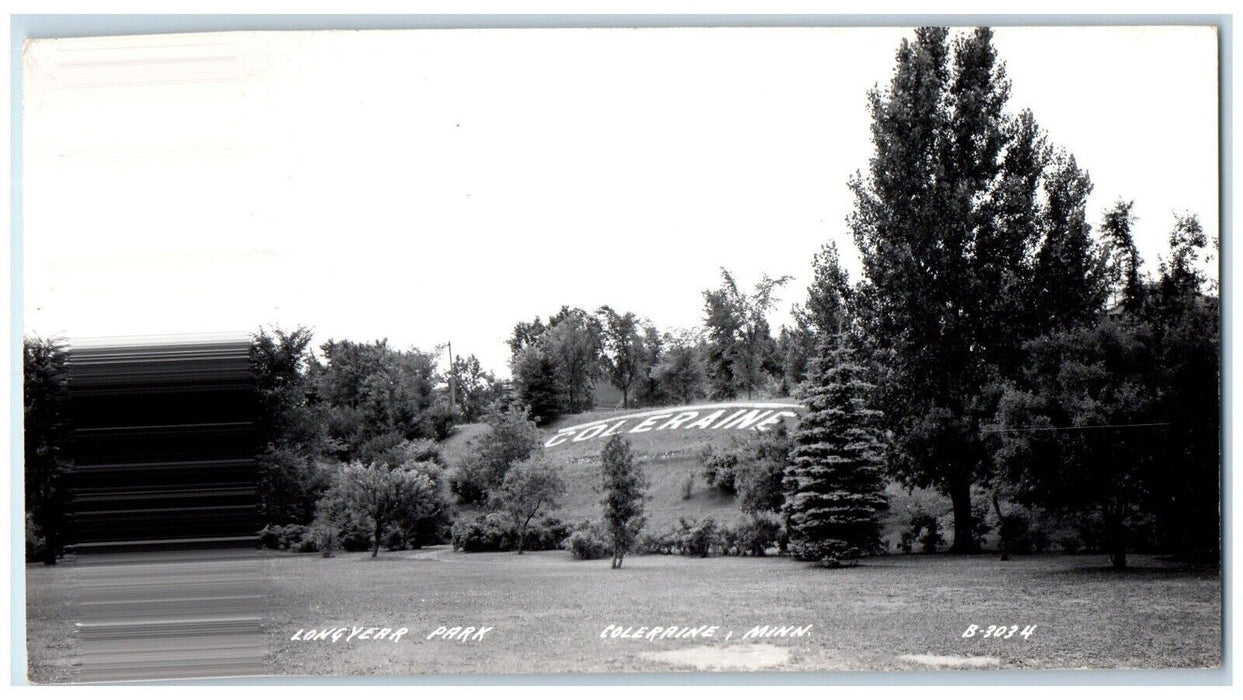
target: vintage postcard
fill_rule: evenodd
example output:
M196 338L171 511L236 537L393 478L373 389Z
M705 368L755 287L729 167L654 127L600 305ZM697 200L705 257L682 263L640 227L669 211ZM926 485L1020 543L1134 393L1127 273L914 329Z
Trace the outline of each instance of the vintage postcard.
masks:
M273 676L419 677L740 672L1217 669L1223 664L1219 29L1211 25L980 26L938 23L922 26L446 28L160 33L28 39L20 50L26 678L34 684Z

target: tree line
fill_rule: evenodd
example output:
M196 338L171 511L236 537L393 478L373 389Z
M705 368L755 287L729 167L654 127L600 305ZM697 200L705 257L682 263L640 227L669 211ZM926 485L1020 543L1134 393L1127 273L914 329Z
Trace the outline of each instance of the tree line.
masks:
M778 301L776 291L790 279L763 276L751 291L742 288L730 271L722 268L720 287L703 291L703 326L663 331L632 311L621 312L605 304L594 312L565 305L545 322L539 317L515 324L508 341L515 396L529 407L536 422L542 426L561 416L595 408L597 384L605 381L619 392L621 408L691 403L697 400L765 396L787 396L801 378L807 338L786 328L775 338L767 320ZM796 317L807 315L796 305Z
M946 28L922 28L900 46L889 86L869 93L874 152L867 169L851 178L854 206L847 223L862 260L862 277L849 286L826 250L825 269L816 274L841 314L835 320L874 373L871 399L888 439L885 460L889 474L906 485L935 488L953 501L954 551L968 553L979 549L971 490L984 487L1026 503L1101 521L1115 567L1124 567L1128 531L1144 520L1151 526L1156 545L1167 550L1216 553L1219 547L1220 391L1219 300L1197 261L1209 244L1195 215L1176 215L1156 276L1145 274L1132 234L1134 204L1122 200L1109 208L1094 235L1086 205L1093 183L1071 154L1051 144L1030 111L1008 112L1009 83L986 27L952 37Z

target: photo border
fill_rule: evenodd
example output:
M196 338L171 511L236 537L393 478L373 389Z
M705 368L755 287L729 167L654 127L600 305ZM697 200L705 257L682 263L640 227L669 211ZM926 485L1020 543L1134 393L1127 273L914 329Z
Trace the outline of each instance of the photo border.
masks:
M1217 14L859 14L719 14L608 14L484 15L264 14L242 15L206 14L23 14L10 16L10 426L11 684L28 685L25 621L25 592L24 540L23 456L21 378L23 314L22 271L21 49L25 39L255 30L367 30L539 28L871 27L962 26L1212 26L1218 30L1220 283L1222 302L1222 478L1221 482L1222 548L1222 665L1215 669L860 671L791 672L691 672L579 674L556 673L381 676L271 676L168 682L138 682L125 685L284 686L480 685L785 686L826 685L896 686L1069 685L1228 685L1232 684L1231 573L1232 478L1228 466L1232 460L1231 415L1233 281L1227 264L1232 252L1232 16Z

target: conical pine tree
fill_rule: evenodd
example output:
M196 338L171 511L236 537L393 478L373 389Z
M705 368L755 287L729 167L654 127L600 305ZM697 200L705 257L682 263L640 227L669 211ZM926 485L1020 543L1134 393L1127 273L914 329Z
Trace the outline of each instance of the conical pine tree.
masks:
M882 447L876 421L881 412L866 408L865 397L872 386L864 380L865 368L854 362L844 342L839 341L832 346L825 341L811 364L804 400L808 408L794 435L795 446L783 483L786 494L786 511L791 551L797 559L833 566L853 565L858 558L881 551L879 515L888 508L881 468Z

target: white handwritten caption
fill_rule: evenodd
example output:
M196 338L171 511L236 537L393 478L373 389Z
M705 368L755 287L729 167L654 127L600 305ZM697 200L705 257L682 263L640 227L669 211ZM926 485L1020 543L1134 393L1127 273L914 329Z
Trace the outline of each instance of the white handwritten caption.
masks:
M291 641L324 641L335 643L339 641L352 642L357 640L398 642L410 631L405 626L397 629L373 627L331 627L320 629L300 629L291 637Z
M691 639L710 639L721 638L722 632L720 625L678 626L626 626L610 624L603 629L599 635L600 639L619 639L653 641L672 639L682 640ZM809 624L804 626L788 625L765 625L752 627L742 635L740 639L799 638L809 636L814 625ZM733 630L724 632L724 639L729 640L733 635Z
M327 627L319 629L299 629L289 640L294 641L326 642L330 643L362 641L385 641L397 643L410 632L406 626L399 628L352 626L350 627ZM428 634L425 639L457 642L461 643L482 641L495 628L490 626L438 626Z
M1030 639L1038 625L1033 624L1024 626L1021 631L1019 625L991 625L986 628L972 624L962 633L961 638L971 638L979 634L981 639L995 638L1000 639L1009 639L1017 634L1023 639Z

